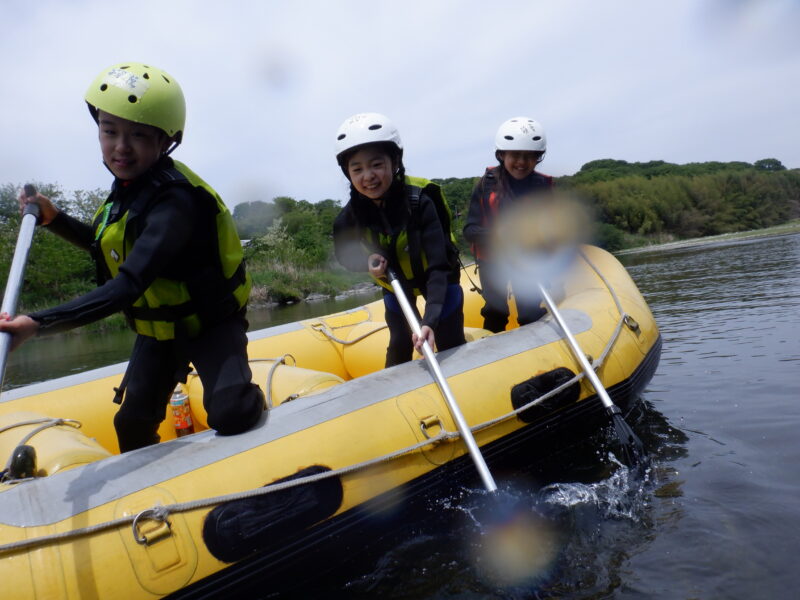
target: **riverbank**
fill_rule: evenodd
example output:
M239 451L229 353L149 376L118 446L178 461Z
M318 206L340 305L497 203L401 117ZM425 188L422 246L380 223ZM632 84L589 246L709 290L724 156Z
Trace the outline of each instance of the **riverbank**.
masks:
M378 285L368 281L364 282L358 282L348 289L341 290L334 293L326 292L312 292L303 298L298 300L292 300L285 302L278 302L270 300L269 290L264 286L254 285L248 305L252 308L273 308L283 305L291 305L300 302L314 303L330 300L342 300L352 296L366 294L374 294L378 289Z
M373 292L378 288L365 273L353 273L335 269L328 270L320 269L301 269L289 264L285 265L270 264L269 268L262 268L258 265L248 266L253 282L248 306L258 308L270 308L291 305L301 302L315 302L334 299L339 299L358 294Z
M648 252L688 248L703 245L708 245L721 242L762 238L783 235L795 234L800 232L800 218L788 223L763 229L736 232L670 242L636 247L613 252L618 256Z

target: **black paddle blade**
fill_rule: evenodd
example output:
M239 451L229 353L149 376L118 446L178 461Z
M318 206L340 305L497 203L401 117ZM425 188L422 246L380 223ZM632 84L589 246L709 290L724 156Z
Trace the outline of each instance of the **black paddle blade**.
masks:
M631 469L640 469L646 467L648 462L646 453L643 445L641 441L632 430L619 412L612 413L612 421L616 435L617 440L620 446L620 454L619 458L621 462Z

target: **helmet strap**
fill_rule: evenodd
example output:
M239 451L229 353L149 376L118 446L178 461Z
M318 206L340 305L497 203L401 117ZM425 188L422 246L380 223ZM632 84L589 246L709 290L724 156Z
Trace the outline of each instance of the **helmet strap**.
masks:
M173 140L172 144L171 145L162 155L163 156L167 156L169 155L179 146L180 142L178 141Z
M179 146L182 141L182 131L178 131L172 138L169 138L171 142L170 146L164 151L163 156L168 156Z

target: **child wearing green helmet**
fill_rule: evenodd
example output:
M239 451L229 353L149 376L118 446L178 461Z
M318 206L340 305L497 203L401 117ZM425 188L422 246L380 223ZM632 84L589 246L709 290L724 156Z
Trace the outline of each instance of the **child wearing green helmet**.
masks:
M97 125L103 162L114 177L111 193L88 225L58 210L49 199L38 193L33 199L20 194L20 202L36 202L41 208L41 225L91 253L96 264L99 288L59 306L11 319L0 315L0 330L12 334L12 349L33 335L60 332L98 320L122 309L137 336L127 369L113 401L122 404L114 420L121 453L159 442L158 427L164 419L171 392L178 381L185 381L191 362L202 380L209 426L226 435L247 431L259 421L265 409L263 394L253 382L248 363L245 310L252 282L244 267L241 245L231 215L217 193L185 165L168 157L182 140L185 121L185 104L182 90L169 74L153 66L129 62L106 68L91 84L84 98Z

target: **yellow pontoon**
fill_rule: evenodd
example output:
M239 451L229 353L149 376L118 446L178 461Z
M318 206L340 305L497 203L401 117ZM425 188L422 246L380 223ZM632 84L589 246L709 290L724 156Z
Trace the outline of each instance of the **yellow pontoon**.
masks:
M12 390L0 395L0 455L7 464L21 445L35 448L35 471L0 483L0 574L4 598L119 599L214 596L232 584L263 576L268 581L324 545L346 551L346 543L409 503L435 495L443 481L479 487L478 475L424 359L383 370L387 336L380 300L362 308L251 333L249 347L255 381L262 386L273 408L257 427L241 435L223 437L206 428L200 380L192 374L182 390L188 395L195 434L176 437L170 418L161 426L161 444L119 455L113 427L113 387L119 385L125 363ZM479 329L481 298L464 285L468 344L436 355L453 394L490 468L500 467L509 455L535 451L592 433L609 424L605 411L551 317L495 335ZM573 334L617 405L628 411L655 371L660 355L661 339L650 310L623 266L607 252L587 245L561 285L550 290Z

